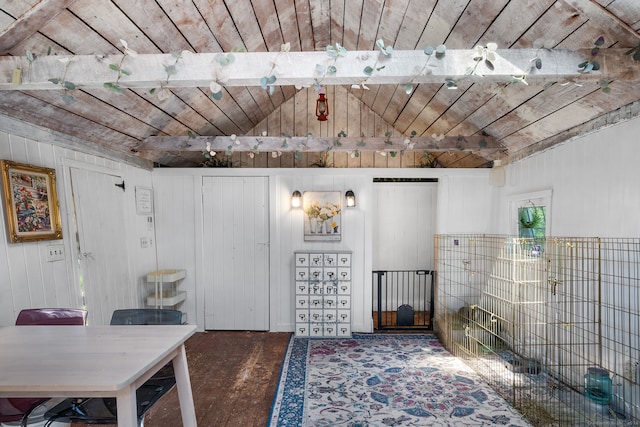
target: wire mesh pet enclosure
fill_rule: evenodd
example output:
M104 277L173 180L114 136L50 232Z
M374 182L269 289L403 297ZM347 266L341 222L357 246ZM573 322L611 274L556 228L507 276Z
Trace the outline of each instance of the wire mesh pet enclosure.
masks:
M564 426L637 425L640 413L640 239L548 237L542 240L496 235L436 235L436 284L435 329L447 349L470 365L534 425Z

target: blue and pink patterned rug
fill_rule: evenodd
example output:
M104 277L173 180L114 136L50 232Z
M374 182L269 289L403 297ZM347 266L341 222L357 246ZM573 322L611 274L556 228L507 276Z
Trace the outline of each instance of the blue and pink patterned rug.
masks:
M356 334L350 339L316 339L292 338L288 347L270 417L269 427L394 426L531 426L509 404L479 378L469 367L446 351L435 337L428 335L401 334L385 335Z

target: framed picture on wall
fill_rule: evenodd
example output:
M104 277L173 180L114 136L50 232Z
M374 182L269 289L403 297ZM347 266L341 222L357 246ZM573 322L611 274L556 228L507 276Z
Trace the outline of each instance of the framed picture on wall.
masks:
M136 186L135 191L136 211L138 215L151 215L153 212L153 194L151 188Z
M3 195L8 237L9 242L14 243L33 241L62 239L62 232L56 187L56 178L54 169L22 164L6 160L1 160Z
M315 191L313 192L304 192L303 198L304 222L304 241L340 241L342 232L341 219L341 193L337 191Z

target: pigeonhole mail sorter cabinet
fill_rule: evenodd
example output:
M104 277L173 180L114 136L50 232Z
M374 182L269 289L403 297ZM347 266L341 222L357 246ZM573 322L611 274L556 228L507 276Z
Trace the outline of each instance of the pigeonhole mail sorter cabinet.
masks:
M348 251L295 251L295 305L296 309L295 335L303 337L343 337L351 335L351 265L352 253Z

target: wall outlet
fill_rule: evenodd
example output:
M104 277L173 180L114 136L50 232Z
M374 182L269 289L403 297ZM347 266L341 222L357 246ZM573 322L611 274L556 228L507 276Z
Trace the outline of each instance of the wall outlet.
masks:
M53 245L47 245L45 249L46 251L46 261L49 262L64 260L65 257L64 246L63 244L57 244Z
M141 237L140 240L141 244L141 248L148 248L149 246L149 239L146 237Z

